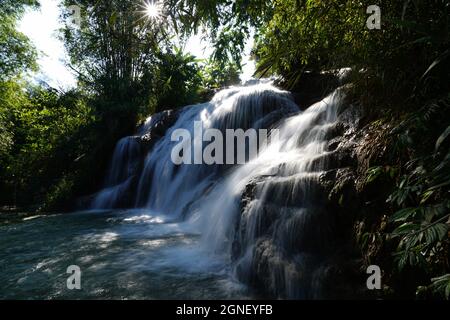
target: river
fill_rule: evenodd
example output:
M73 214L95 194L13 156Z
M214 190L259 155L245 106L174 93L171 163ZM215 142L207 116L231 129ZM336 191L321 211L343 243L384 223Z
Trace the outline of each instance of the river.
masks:
M203 252L198 245L199 237L188 223L178 222L144 210L128 210L126 211L95 211L39 217L28 221L0 226L0 299L227 299L248 298L246 288L233 279L227 258ZM67 279L72 275L67 273L67 268L72 265L80 266L81 272L81 290L68 290Z

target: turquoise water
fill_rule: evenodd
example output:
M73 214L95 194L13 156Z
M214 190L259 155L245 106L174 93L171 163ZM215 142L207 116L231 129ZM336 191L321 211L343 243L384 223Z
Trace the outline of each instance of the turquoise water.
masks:
M245 288L232 278L227 257L212 256L199 248L200 235L195 233L190 226L147 211L129 210L131 211L85 212L41 217L12 224L0 226L0 299L235 299L248 298ZM72 265L78 265L81 270L81 290L67 290L67 268Z

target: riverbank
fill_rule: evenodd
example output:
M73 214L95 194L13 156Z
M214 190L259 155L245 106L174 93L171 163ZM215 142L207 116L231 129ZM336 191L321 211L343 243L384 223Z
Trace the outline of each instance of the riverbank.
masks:
M51 214L49 213L37 213L35 208L26 208L8 207L2 206L4 207L0 207L0 226L12 224L30 220Z

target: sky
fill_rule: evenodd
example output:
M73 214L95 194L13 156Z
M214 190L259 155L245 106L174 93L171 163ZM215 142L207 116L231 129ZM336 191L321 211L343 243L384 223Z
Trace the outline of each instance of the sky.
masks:
M59 20L60 12L59 6L60 0L40 0L41 7L37 10L28 10L20 22L19 30L29 37L39 52L39 59L40 71L35 74L34 78L41 81L44 81L53 87L63 89L68 89L76 86L76 79L74 73L67 66L68 58L63 43L58 38L58 30L63 26ZM197 35L190 38L187 42L185 47L185 51L190 53L201 59L206 59L212 53L213 49L209 43L201 39L201 36ZM241 77L243 81L250 79L254 72L255 68L254 63L249 58L253 42L249 41L246 47L243 62L244 66L243 73Z
M76 86L75 76L66 65L67 58L63 43L57 37L57 30L63 26L59 22L59 16L60 12L58 6L59 0L40 0L41 8L37 10L28 10L22 19L19 25L19 30L29 37L39 52L39 59L40 71L36 74L36 78L46 82L53 87L62 88L68 88Z

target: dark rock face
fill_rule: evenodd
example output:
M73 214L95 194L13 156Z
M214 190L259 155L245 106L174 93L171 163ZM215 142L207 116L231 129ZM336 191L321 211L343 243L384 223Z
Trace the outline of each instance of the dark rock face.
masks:
M326 96L334 91L342 82L336 74L332 72L315 73L313 72L304 72L294 88L287 88L291 91L296 103L300 106L301 109L305 109L311 105L322 100Z
M143 153L145 154L163 137L164 137L169 128L175 124L178 119L179 115L179 111L173 110L168 110L154 115L153 117L155 120L153 125L149 128L148 128L146 133L141 137L141 141L143 148L146 152Z
M165 136L167 132L176 122L179 116L179 110L167 110L160 113L153 115L151 119L154 119L148 128L142 128L146 131L142 135L136 137L141 147L141 157L137 170L129 183L129 185L123 193L123 200L117 204L116 208L125 208L134 207L135 203L135 195L136 195L140 177L144 168L144 163L145 159L159 140L160 140Z

